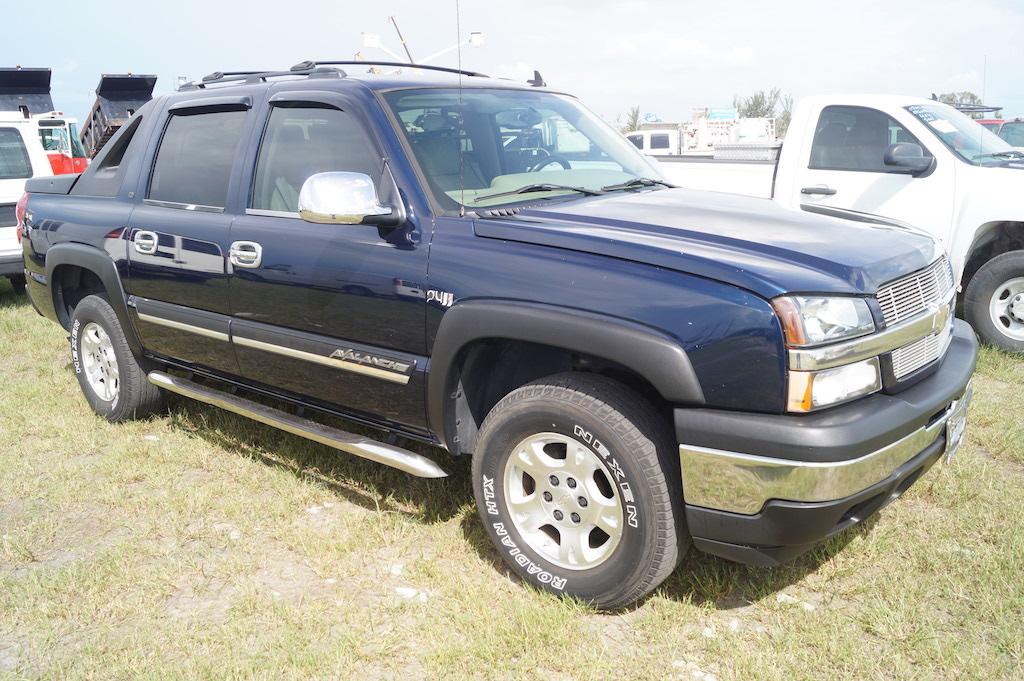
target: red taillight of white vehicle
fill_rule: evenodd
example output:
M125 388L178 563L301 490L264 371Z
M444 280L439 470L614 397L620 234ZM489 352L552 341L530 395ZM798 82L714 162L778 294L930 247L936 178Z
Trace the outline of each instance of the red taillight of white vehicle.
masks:
M21 242L22 232L29 194L25 192L16 204L15 212L17 224L17 239L19 243Z

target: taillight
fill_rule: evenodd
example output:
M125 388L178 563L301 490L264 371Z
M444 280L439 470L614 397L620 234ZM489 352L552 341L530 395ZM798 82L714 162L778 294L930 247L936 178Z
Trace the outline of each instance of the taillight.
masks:
M17 239L20 244L21 241L22 233L29 195L26 191L16 204L15 212L17 224Z

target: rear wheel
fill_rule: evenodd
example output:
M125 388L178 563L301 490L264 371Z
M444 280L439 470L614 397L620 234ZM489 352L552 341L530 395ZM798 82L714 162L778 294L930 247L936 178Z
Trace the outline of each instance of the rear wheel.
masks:
M73 365L81 388L91 408L98 414L113 422L142 418L162 407L162 395L158 388L149 383L144 371L132 353L115 313L106 299L97 295L91 295L82 299L74 309L71 324L71 344Z
M484 420L473 465L474 489L484 526L505 562L526 581L550 591L572 595L602 608L620 608L648 594L670 574L689 545L682 514L682 497L673 437L655 409L636 393L611 380L589 374L564 374L523 386L501 399Z
M982 266L970 281L965 298L966 317L983 340L992 345L1012 352L1024 352L1024 251L1014 251L997 256Z

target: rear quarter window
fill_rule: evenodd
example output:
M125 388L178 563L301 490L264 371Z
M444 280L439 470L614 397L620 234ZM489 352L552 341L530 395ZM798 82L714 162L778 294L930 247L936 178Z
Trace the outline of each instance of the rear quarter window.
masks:
M6 127L0 127L0 180L31 178L33 174L31 161L20 132L16 128Z
M75 184L71 192L74 195L113 197L117 195L123 180L126 166L126 160L131 157L129 151L136 148L132 143L143 119L140 115L135 117L125 126L117 132Z

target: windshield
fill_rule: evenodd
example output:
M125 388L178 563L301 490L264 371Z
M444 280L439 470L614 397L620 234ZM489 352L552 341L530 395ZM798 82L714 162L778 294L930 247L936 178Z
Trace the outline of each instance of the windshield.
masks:
M52 124L39 127L39 133L44 150L48 152L61 152L70 154L70 147L66 130L63 126L63 121L57 121L56 125Z
M1014 159L1016 155L1011 146L998 136L964 114L949 106L937 103L933 104L907 106L907 110L924 123L928 129L948 147L964 160L975 165L998 165Z
M602 188L640 178L663 179L654 166L628 141L571 97L551 93L506 89L425 89L392 91L385 96L436 198L446 209L489 207L545 198L600 193Z
M1010 145L1017 148L1024 148L1024 121L1013 121L1004 123L1000 129L999 136Z
M69 129L72 152L72 156L75 158L86 158L86 154L80 141L76 123L69 123Z

